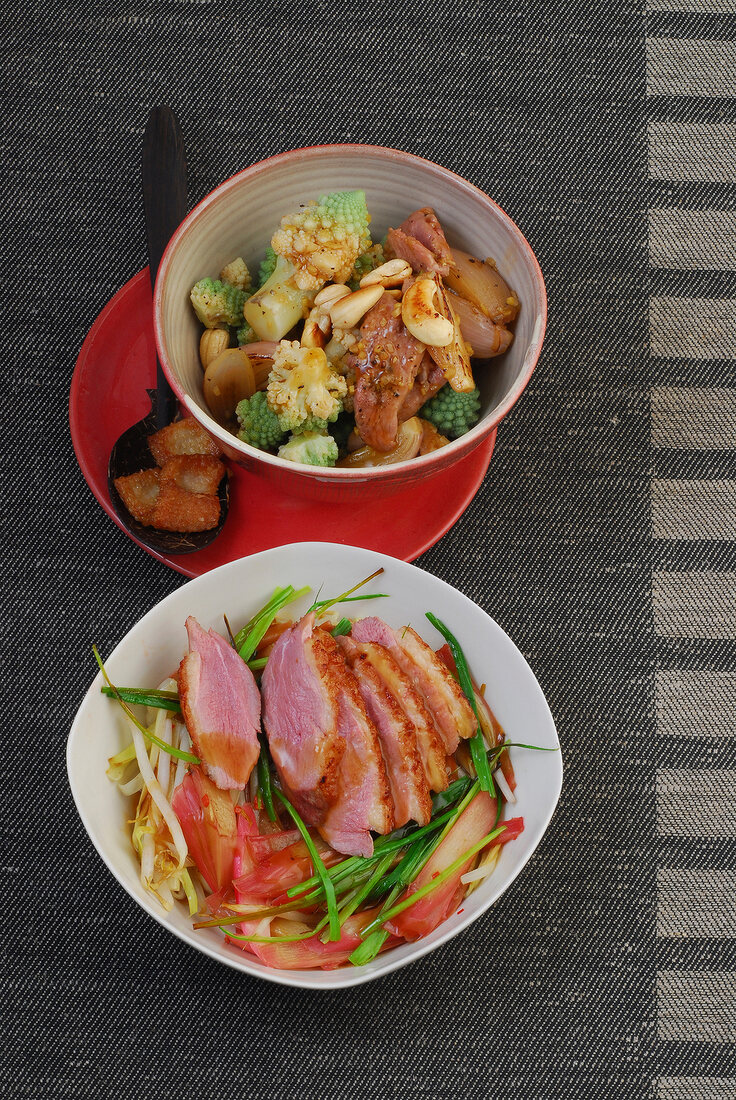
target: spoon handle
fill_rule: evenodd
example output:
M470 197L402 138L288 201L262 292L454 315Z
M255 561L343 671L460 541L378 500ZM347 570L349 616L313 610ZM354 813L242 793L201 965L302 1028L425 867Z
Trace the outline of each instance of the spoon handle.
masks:
M142 181L150 277L153 288L161 259L171 237L187 213L187 174L183 136L178 122L172 110L165 105L151 109L145 132L142 162ZM176 407L175 397L157 357L156 423L159 429L173 421Z

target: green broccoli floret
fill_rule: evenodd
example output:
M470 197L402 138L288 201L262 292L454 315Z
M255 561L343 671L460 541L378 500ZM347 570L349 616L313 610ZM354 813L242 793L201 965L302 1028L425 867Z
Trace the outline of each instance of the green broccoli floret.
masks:
M244 290L229 283L207 277L198 281L190 292L190 299L199 320L208 328L222 327L226 325L242 325L244 304L248 295Z
M331 467L335 465L338 459L338 448L333 436L311 431L292 436L287 443L280 447L278 451L278 456L290 461L315 466Z
M480 394L476 388L469 392L456 392L449 384L445 384L434 397L429 400L422 408L419 415L433 424L441 434L450 439L458 438L470 430L480 420Z
M349 277L357 257L372 247L368 227L370 220L363 191L344 191L325 195L282 218L280 226L270 241L275 252L289 260L296 269L295 279L297 286L305 290L316 290L328 281L342 282Z
M234 330L235 343L240 346L257 341L257 337L251 326L245 321L241 326Z
M270 244L266 249L265 258L261 263L259 269L259 289L264 285L273 274L276 266L277 256Z
M267 450L273 450L281 443L287 433L281 427L277 417L268 405L266 392L258 391L250 398L244 399L237 405L236 414L241 427L238 436L241 440L257 448Z

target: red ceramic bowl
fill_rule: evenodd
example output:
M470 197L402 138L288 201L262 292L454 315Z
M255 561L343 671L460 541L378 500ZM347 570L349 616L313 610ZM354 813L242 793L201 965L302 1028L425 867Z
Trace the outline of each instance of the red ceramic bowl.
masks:
M219 441L230 458L279 486L279 490L324 499L365 499L396 490L454 464L487 437L518 400L539 358L546 324L546 294L542 274L532 250L518 227L488 196L464 179L437 164L397 150L365 145L333 145L294 150L253 165L226 181L202 200L181 224L168 246L159 268L154 295L154 328L158 354L164 370L182 405ZM368 469L317 468L289 462L240 442L210 416L204 403L198 345L201 328L189 302L189 289L204 275L216 276L227 262L241 255L255 272L281 216L325 192L361 188L366 194L374 240L380 240L391 225L396 226L414 209L430 204L436 211L450 244L482 257L493 256L499 270L520 299L521 309L514 327L515 338L508 352L473 372L482 397L482 418L474 429L446 447L405 462Z

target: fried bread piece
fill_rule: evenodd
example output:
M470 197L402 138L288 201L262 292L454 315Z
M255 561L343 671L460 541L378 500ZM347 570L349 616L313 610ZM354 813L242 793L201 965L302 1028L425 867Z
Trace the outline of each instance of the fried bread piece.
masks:
M160 470L160 479L162 483L173 482L181 489L191 493L214 495L225 472L224 466L214 455L204 454L185 454L169 459Z
M145 525L152 525L155 506L160 492L160 471L156 468L139 471L133 474L116 478L114 484L128 512L139 522Z
M162 481L160 490L154 506L152 517L148 522L157 529L178 532L193 532L209 530L217 526L220 516L220 502L218 496L199 493L191 493L179 487L175 481Z
M148 441L151 452L157 464L162 467L168 460L179 455L201 454L219 456L221 452L218 446L207 433L193 418L189 417L166 426L149 437Z

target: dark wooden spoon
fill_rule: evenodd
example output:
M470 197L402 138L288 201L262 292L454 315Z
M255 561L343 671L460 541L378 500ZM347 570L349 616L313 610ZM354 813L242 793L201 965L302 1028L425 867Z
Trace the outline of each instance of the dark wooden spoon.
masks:
M157 389L147 391L151 400L151 410L144 419L134 424L121 435L112 449L108 466L108 485L111 503L124 527L141 543L161 554L184 554L203 549L217 537L225 521L229 507L228 474L223 478L219 486L220 518L217 526L211 530L191 533L161 531L142 524L129 513L115 487L114 479L156 466L148 445L148 437L176 419L176 399L157 357L156 364ZM169 107L152 108L145 131L142 164L142 180L150 274L152 289L163 253L171 237L187 213L186 164L183 137L177 119Z

